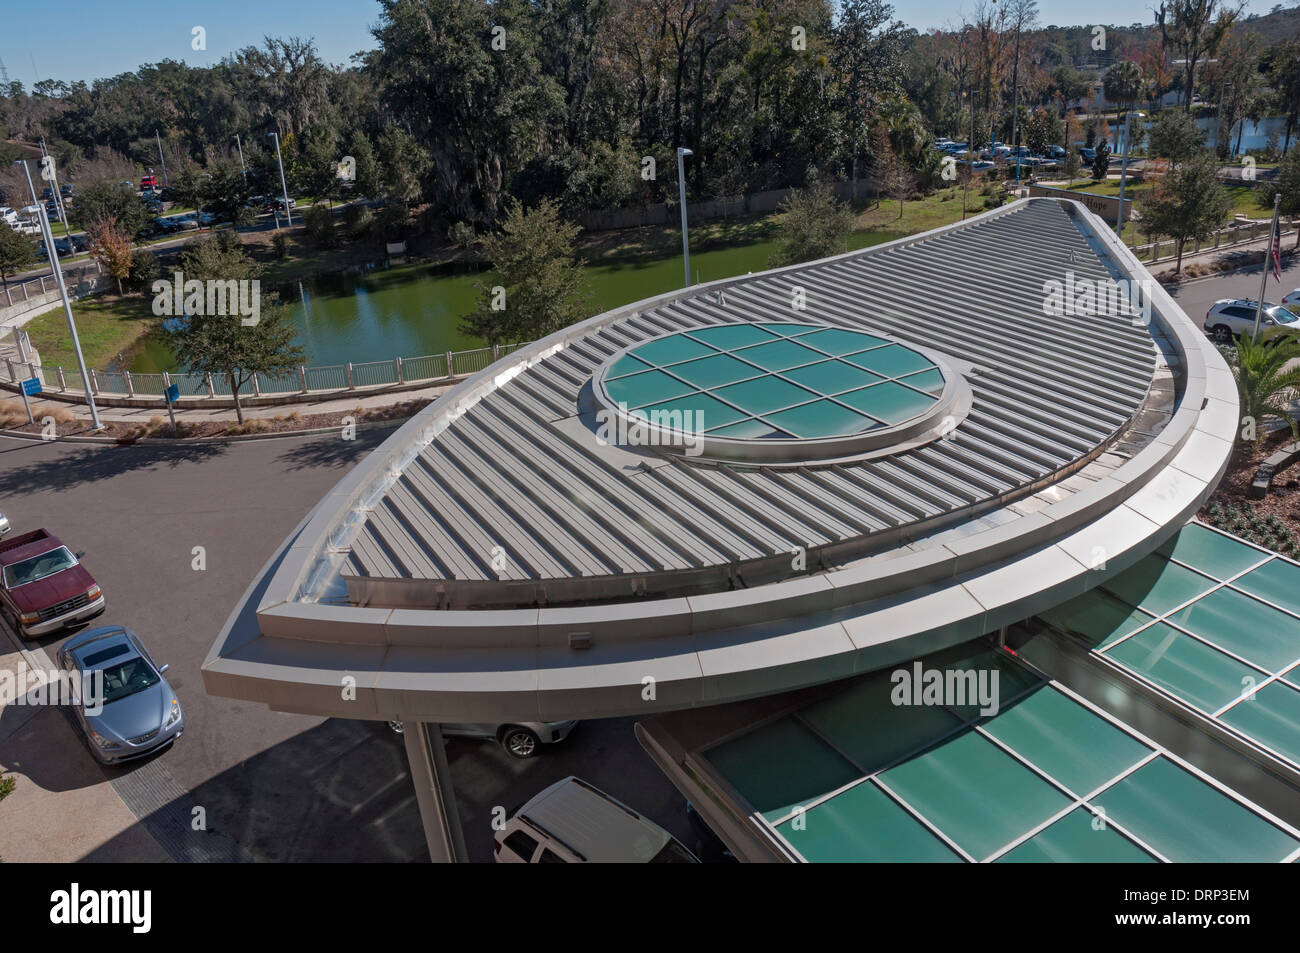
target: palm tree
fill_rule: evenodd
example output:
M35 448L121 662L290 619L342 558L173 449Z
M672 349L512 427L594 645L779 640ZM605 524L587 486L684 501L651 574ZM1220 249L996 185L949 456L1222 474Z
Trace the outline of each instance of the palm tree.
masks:
M1249 429L1254 435L1253 441L1257 446L1263 438L1262 418L1275 416L1290 425L1293 437L1300 437L1300 424L1288 405L1300 392L1300 366L1288 366L1300 360L1300 338L1290 334L1280 337L1276 331L1262 335L1258 341L1248 334L1242 334L1237 346L1237 357L1232 369L1238 387L1243 421L1251 421ZM1241 439L1246 440L1247 428L1243 427Z

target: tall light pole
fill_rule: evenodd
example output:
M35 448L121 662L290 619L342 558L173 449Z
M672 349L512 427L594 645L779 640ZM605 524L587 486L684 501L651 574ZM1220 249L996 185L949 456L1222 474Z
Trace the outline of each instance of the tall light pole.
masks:
M1123 129L1124 143L1124 150L1121 171L1121 178L1116 225L1116 235L1122 237L1124 198L1127 169L1132 150L1130 128L1131 119L1134 114L1140 119L1145 119L1145 114L1141 112L1135 113L1131 111L1125 113L1125 121Z
M160 159L160 163L162 168L165 188L169 187L169 181L163 151L161 144L160 133L156 128L156 141Z
M1256 310L1252 340L1257 342L1259 334L1269 271L1269 263L1273 248L1273 244L1278 227L1281 193L1275 191L1273 213L1264 255L1263 269L1260 292ZM1280 242L1280 236L1276 239Z
M71 248L71 238L66 207L62 200L62 195L57 180L56 171L51 164L51 191L56 209L65 229L65 237L69 242ZM42 136L40 142L43 158L49 160L49 154Z
M247 181L247 176L244 156L242 152L242 143L239 134L235 136L241 164L241 171L245 185Z
M681 224L684 265L685 287L692 285L690 273L686 191L684 175L684 158L693 155L692 150L678 146L676 151L679 182L679 196L681 215Z
M94 400L89 377L82 352L69 298L54 244L52 232L44 207L38 203L37 207L43 236L56 282L60 292L66 319L77 360L83 388L92 419L93 429L97 431L103 429ZM28 178L29 188L34 193L34 188L26 162L19 160Z
M1221 134L1221 121L1224 97L1227 87L1233 84L1230 82L1224 82L1221 86L1221 93L1215 120L1215 133L1213 143L1212 154L1217 159L1217 149Z
M269 135L273 138L275 144L284 200L286 215L286 219L289 226L292 226L292 221L287 185L284 173L278 133L274 132Z

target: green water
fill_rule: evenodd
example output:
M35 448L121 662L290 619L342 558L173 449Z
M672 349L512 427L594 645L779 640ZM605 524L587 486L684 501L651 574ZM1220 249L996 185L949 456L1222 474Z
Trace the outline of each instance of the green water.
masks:
M335 275L322 275L281 287L279 292L292 306L292 319L309 365L331 365L406 358L479 347L484 343L459 331L459 319L474 309L480 282L492 285L492 272L475 273L438 266L403 266L381 267ZM682 283L682 261L680 255L654 258L624 259L587 266L586 275L591 292L592 315L632 302L678 289ZM777 245L772 241L758 241L691 255L692 275L698 283L764 270ZM124 363L134 374L178 369L174 358L159 338L144 338ZM846 248L855 249L897 238L897 233L872 231L851 234Z

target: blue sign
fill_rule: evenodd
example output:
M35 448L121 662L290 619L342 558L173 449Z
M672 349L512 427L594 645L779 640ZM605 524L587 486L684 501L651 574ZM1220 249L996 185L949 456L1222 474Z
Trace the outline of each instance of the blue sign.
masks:
M179 387L175 384L170 384L165 391L165 398L168 403L175 402L179 396Z
M37 395L42 392L41 384L38 378L34 377L22 381L22 393L28 396Z

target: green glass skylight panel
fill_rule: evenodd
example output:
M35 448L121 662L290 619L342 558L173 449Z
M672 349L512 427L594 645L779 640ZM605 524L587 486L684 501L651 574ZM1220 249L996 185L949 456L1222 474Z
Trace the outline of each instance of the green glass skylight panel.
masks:
M1078 637L1093 647L1101 648L1153 621L1151 616L1129 606L1100 590L1096 589L1068 601L1042 614L1041 618L1065 633Z
M1171 621L1254 664L1273 672L1285 667L1300 657L1300 620L1241 593L1225 588L1214 592L1172 615Z
M891 345L843 357L849 362L886 377L896 377L927 369L934 366L933 362L917 352L898 344Z
M693 329L689 332L692 337L704 342L721 351L727 351L777 339L779 335L766 329L766 327L749 324L729 324Z
M717 349L680 334L655 339L641 345L635 349L635 356L643 360L663 366L685 361L717 353Z
M751 805L770 821L775 821L792 810L847 784L861 776L855 768L805 726L792 717L784 717L711 749L706 754L706 758Z
M961 862L961 858L922 824L871 783L862 783L807 811L799 821L803 829L797 829L793 819L777 827L783 837L809 862Z
M698 388L704 390L764 375L765 371L748 364L728 355L716 355L672 366L672 374L689 382Z
M1174 695L1206 712L1213 712L1242 694L1245 676L1259 681L1260 673L1163 623L1157 624L1108 649L1106 655Z
M1017 863L1157 863L1156 859L1120 834L1096 821L1096 816L1082 807L1059 819L1047 828L1000 857L998 862Z
M692 413L690 429L697 431L703 431L733 423L746 418L746 414L727 405L706 394L693 394L687 397L656 403L652 410L662 415L670 415L680 413Z
M1300 567L1280 558L1275 559L1235 580L1233 585L1250 593L1292 612L1300 613Z
M1300 766L1300 692L1278 682L1272 682L1256 692L1253 699L1243 699L1219 717L1222 721L1263 744Z
M713 393L716 397L736 406L751 415L756 416L818 399L818 394L776 377L765 377L715 389Z
M629 354L625 354L613 363L607 373L607 379L612 379L652 369L652 365Z
M919 389L935 396L940 396L945 386L945 381L941 372L936 369L931 369L899 378L900 382L912 387Z
M878 425L876 422L828 400L820 400L815 402L765 416L765 420L804 439L838 436L862 432Z
M1165 758L1158 757L1092 800L1105 810L1107 816L1173 862L1278 862L1300 847L1299 842L1252 811Z
M806 364L819 362L825 359L824 355L791 341L783 340L744 349L736 353L746 361L756 364L770 371L781 371Z
M713 436L736 439L794 439L790 433L778 429L760 419L750 419L708 431L709 435Z
M979 675L983 672L987 690L993 689L992 674L997 672L996 697L998 708L1030 687L1041 682L1041 678L1022 665L1016 663L1006 656L992 649L969 654L968 650L940 654L933 657L932 666L947 671L973 673L975 677L973 698L970 677L966 677L961 690L965 692L966 700L955 697L949 699L950 706L965 719L985 718L983 702L979 700ZM954 691L958 690L954 681Z
M1150 750L1128 734L1053 688L1043 686L990 720L983 726L990 734L1081 797L1088 795L1148 755Z
M693 387L689 384L684 383L659 370L653 370L607 382L606 389L612 399L631 408L635 408L686 395L693 391Z
M1260 562L1267 557L1266 553L1198 524L1193 523L1186 526L1171 540L1160 547L1159 552L1224 580Z
M1159 555L1152 554L1104 584L1105 589L1131 605L1135 605L1154 614L1164 614L1219 585L1217 581L1171 562Z
M799 337L799 343L814 347L829 354L837 356L859 352L867 348L885 345L890 343L884 339L860 333L836 329L826 329L813 332Z
M886 785L976 859L980 861L1071 804L1066 796L980 734L970 730L880 775Z
M828 396L878 383L884 379L880 376L844 362L836 360L828 360L820 363L785 371L782 376L798 383L819 390L823 395Z
M933 405L934 400L931 396L912 390L892 381L886 381L863 389L840 395L836 399L890 425L895 425L919 415Z
M940 705L902 706L895 704L891 697L895 686L886 672L878 673L847 690L803 709L800 714L837 748L867 772L876 771L904 756L928 746L961 726L962 720Z

